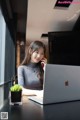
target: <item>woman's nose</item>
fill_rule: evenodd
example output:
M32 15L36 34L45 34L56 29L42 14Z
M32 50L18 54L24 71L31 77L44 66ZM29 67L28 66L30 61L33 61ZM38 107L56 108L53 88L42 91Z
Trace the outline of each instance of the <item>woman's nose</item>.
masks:
M40 58L41 56L42 55L38 54L37 57Z

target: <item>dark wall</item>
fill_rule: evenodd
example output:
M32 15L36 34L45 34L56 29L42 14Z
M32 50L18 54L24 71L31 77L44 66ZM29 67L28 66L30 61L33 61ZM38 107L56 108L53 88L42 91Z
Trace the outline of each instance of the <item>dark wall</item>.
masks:
M14 12L11 11L11 16L12 16L11 18L8 12L7 3L6 5L6 0L1 0L1 8L5 21L10 32L12 38L15 43L16 30L17 25L16 22L16 15L12 13ZM10 7L11 7L11 6L10 5Z
M4 82L7 84L4 84L4 92L5 90L4 95L4 99L7 99L9 94L9 88L11 85L12 81L11 80L13 79L10 79L14 76L12 75L15 75L15 46L10 34L10 33L7 27L6 26L6 31L5 42L6 40L5 45L5 69Z
M75 31L71 32L73 31L69 31L65 32L53 32L49 33L49 63L55 64L59 64L72 65L80 65L80 32Z
M4 76L3 74L4 78L3 84L4 83L2 86L4 89L4 94L2 93L4 96L4 101L7 100L8 96L9 98L9 89L11 85L11 78L14 74L15 76L15 47L16 49L15 44L15 42L16 38L15 40L16 36L16 27L15 26L17 25L14 24L13 13L12 14L12 18L10 18L7 7L6 2L6 0L1 0L0 2L2 14L4 18L6 25L5 23L5 28L6 28L4 32L6 32L6 35L4 36L5 38L5 46L4 47L5 51L4 55L5 53L4 57L5 55L5 61L3 58L4 62L5 66L4 64L5 68L4 69ZM2 42L4 42L3 39Z

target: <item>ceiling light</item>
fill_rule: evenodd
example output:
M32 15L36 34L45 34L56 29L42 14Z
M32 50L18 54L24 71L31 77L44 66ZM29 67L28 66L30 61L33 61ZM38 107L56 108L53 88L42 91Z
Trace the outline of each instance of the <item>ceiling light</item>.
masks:
M41 36L41 38L44 37L48 37L48 34L43 33Z
M24 41L21 41L20 44L22 47L24 45Z

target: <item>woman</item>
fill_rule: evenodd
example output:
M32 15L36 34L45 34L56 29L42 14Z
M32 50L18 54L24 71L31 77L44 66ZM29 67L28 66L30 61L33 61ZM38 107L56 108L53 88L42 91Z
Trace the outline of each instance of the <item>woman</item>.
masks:
M25 95L31 95L35 94L34 95L38 94L38 91L35 90L42 90L43 88L43 77L44 71L42 65L42 63L46 64L47 63L47 59L45 57L46 49L44 44L40 41L35 41L31 43L30 46L29 46L24 59L22 63L18 68L18 85L19 83L22 87L22 94Z

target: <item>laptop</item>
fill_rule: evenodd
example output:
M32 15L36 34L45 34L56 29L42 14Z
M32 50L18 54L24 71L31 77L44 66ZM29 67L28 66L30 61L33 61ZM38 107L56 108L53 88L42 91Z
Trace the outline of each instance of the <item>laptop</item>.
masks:
M47 104L56 103L70 101L76 100L80 100L80 66L63 65L50 64L46 64L45 68L44 77L43 91L39 91L43 93L39 93L42 94L44 94L40 97L41 96L33 96L29 97L29 99L41 104Z

